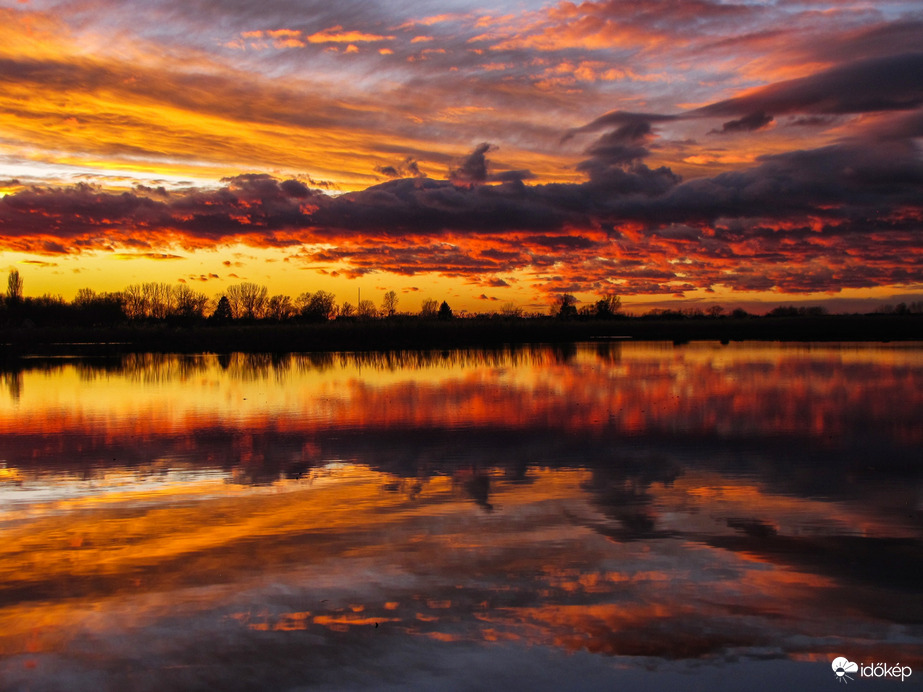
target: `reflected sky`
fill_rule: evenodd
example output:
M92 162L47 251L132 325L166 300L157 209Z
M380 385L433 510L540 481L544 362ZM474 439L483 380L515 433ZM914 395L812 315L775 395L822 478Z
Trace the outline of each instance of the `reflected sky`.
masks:
M197 356L131 356L113 360L35 359L3 373L0 413L0 685L4 690L323 689L478 689L499 684L512 689L736 689L821 688L836 681L829 664L837 656L910 665L923 676L923 619L918 574L923 573L921 448L923 349L917 345L589 344L572 347L426 353ZM887 683L862 679L864 690Z

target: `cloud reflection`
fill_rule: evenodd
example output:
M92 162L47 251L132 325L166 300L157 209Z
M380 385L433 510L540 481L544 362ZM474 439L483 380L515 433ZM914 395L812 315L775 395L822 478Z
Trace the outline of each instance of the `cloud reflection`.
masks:
M565 360L549 350L407 356L258 359L143 357L80 370L73 363L22 369L22 394L1 404L3 455L0 563L0 672L22 688L54 689L67 669L77 689L158 689L357 686L425 680L459 672L459 661L532 661L535 669L575 676L588 669L602 681L648 669L667 676L676 664L756 666L759 660L814 661L847 651L919 667L920 609L914 597L921 562L919 468L913 463L919 408L913 386L922 370L917 350L894 347L624 347L615 352L579 347ZM879 401L899 394L911 397L889 427ZM797 416L816 407L825 413L825 427ZM436 389L453 402L454 419L437 403ZM57 421L59 435L42 438L37 428ZM636 687L655 689L657 677Z

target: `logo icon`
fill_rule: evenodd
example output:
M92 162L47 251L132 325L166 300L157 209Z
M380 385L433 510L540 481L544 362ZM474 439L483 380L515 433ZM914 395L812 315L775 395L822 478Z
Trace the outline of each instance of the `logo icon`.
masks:
M858 672L859 668L858 664L850 661L844 657L836 657L831 664L834 672L837 677L837 681L848 685L848 680L855 680L847 673L854 673Z

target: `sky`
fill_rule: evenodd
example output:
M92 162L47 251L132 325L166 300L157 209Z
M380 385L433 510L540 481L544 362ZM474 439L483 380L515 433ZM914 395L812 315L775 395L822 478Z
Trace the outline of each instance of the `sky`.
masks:
M446 299L456 309L491 312L509 301L530 310L544 309L568 291L584 303L615 292L627 308L823 304L840 311L923 297L923 6L913 1L793 0L617 0L579 3L446 0L384 3L300 0L0 0L0 272L19 270L27 295L58 294L70 299L82 286L109 292L143 281L184 283L211 296L242 280L268 285L271 295L326 290L352 302L397 291L400 311L417 311L425 298Z

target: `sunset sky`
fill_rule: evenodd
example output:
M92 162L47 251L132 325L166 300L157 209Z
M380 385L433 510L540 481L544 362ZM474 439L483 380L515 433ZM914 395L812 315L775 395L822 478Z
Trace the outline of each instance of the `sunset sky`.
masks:
M923 298L923 6L916 1L792 0L617 0L587 3L453 0L384 3L301 0L0 0L0 274L19 269L28 295L60 294L69 299L83 286L110 292L141 281L183 282L211 296L242 280L266 284L271 294L326 290L353 302L397 290L400 310L418 311L423 298L447 299L455 309L487 312L508 301L539 311L567 291L586 302L616 292L628 308L778 305L805 301L838 309Z

